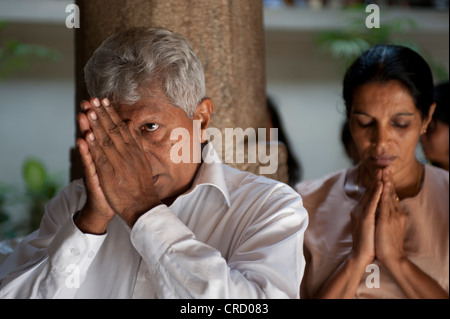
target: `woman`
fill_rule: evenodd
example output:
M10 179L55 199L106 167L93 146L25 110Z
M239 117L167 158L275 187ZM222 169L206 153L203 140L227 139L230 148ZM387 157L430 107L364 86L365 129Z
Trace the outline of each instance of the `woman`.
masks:
M296 188L303 198L304 204L310 215L310 223L305 235L305 256L307 263L301 289L301 298L448 298L449 280L449 176L447 172L438 168L421 164L415 157L415 150L421 136L426 130L435 109L432 76L427 63L416 53L409 49L398 46L375 46L356 60L346 73L343 85L343 95L352 136L356 144L361 160L358 166L326 176L319 180L300 183Z
M435 95L436 109L434 113L433 118L426 133L421 138L421 142L426 158L435 166L440 167L448 171L449 169L449 108L449 101L448 97L449 89L449 82L439 84L435 88Z

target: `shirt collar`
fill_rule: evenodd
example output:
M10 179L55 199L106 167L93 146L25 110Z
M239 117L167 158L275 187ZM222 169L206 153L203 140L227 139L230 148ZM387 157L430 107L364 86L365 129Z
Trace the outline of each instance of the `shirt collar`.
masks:
M223 167L222 162L214 148L211 143L207 143L202 149L202 157L203 161L199 169L189 190L181 196L188 196L195 191L198 187L209 186L217 188L223 196L229 208L231 205L230 197L224 176Z

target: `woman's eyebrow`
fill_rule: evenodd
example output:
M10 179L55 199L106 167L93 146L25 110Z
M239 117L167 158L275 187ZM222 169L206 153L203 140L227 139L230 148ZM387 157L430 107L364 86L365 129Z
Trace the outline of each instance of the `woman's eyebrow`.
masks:
M360 111L352 111L351 114L358 115L362 115L370 117L372 117L372 116L364 112Z
M397 113L393 116L414 116L414 113L406 112L400 112L398 113Z
M401 112L394 114L394 116L414 116L415 113L407 112ZM364 112L360 111L352 111L351 114L360 115L369 116L367 117L372 117L372 116Z

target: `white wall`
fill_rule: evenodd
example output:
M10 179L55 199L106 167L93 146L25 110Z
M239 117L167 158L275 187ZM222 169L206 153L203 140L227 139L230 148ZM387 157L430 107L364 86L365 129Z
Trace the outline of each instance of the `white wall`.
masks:
M31 156L42 160L50 173L58 175L62 185L69 183L70 149L75 143L74 92L75 94L74 75L73 30L67 29L63 23L22 22L9 24L7 29L0 31L0 43L8 39L15 39L27 44L40 44L60 51L63 55L61 60L56 62L38 60L29 70L18 72L0 82L0 183L14 186L20 190L24 191L21 168L24 160ZM2 236L2 231L7 232L13 229L17 231L22 223L27 222L28 207L22 199L18 204L7 207L10 217L10 221L0 229L0 241Z
M50 171L61 174L62 182L66 184L69 179L69 169L70 165L69 150L74 144L75 129L74 96L75 92L74 71L74 35L73 30L67 29L63 23L10 23L6 30L0 31L0 42L10 39L15 39L28 44L40 44L62 52L62 58L58 61L37 60L29 70L17 72L0 82L0 182L18 185L22 184L21 167L26 157L35 156L42 160Z
M69 152L69 146L74 144L74 98L70 98L74 96L73 82L70 78L57 81L46 80L42 81L28 80L13 80L0 84L0 134L1 138L0 143L1 157L0 172L0 181L15 184L21 182L21 166L26 157L34 156L42 160L51 171L59 173L64 183L68 183L68 172L70 163Z
M336 63L326 58L319 52L314 44L315 32L294 31L284 32L267 30L266 35L266 61L267 93L275 100L293 150L303 169L302 180L320 177L330 172L349 166L349 162L346 157L340 142L340 126L344 116L340 92L340 70Z

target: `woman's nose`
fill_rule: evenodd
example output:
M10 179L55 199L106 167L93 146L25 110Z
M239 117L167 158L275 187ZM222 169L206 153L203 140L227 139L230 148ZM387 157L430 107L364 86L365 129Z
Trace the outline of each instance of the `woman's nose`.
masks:
M385 147L389 144L391 139L389 130L382 126L377 126L374 130L372 140L372 144L378 149L380 149L384 151Z

